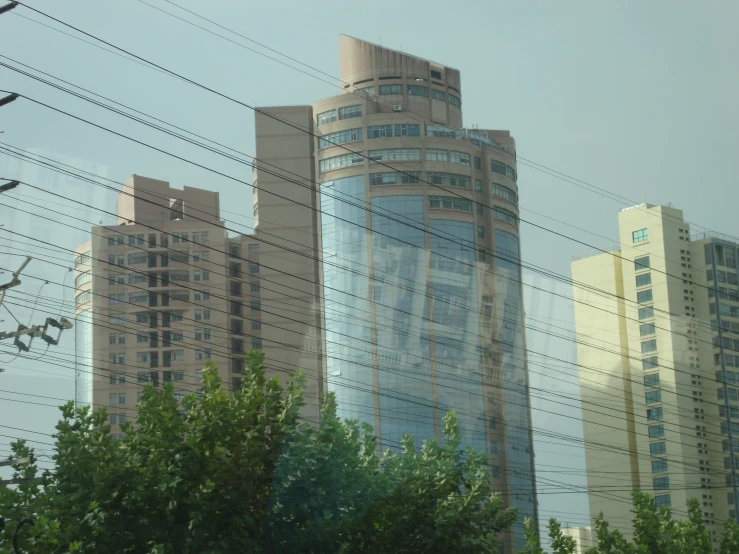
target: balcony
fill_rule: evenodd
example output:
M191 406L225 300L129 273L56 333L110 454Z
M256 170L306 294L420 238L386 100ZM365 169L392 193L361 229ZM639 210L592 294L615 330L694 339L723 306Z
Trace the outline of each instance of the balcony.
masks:
M236 373L242 373L244 369L244 361L242 358L234 357L230 359L230 366L231 372Z

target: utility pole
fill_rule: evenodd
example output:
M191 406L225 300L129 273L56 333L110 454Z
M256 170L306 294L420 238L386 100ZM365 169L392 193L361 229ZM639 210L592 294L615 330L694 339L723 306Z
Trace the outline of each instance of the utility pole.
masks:
M13 479L0 480L0 485L13 485L33 483L41 483L41 478L11 478ZM12 458L12 457L0 462L0 467L11 466L16 466L31 462L30 458Z
M58 345L62 331L71 329L73 325L70 321L63 317L58 321L55 318L48 317L43 325L36 325L28 327L18 322L18 328L14 331L8 332L0 331L0 340L14 339L14 344L19 351L28 352L34 337L40 338L49 345ZM13 272L11 281L0 286L0 306L2 306L6 291L10 288L20 285L21 281L19 277L24 268L29 264L32 258L28 256L19 269ZM46 333L50 327L60 329L56 339ZM28 345L20 340L24 336L29 336L30 338Z

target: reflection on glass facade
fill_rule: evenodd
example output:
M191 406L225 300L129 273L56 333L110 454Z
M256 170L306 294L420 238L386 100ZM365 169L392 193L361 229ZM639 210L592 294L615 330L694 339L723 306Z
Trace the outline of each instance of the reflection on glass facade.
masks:
M359 419L375 426L374 414L376 407L372 390L374 378L372 369L371 346L372 337L370 320L369 281L367 275L368 250L367 243L364 177L360 175L327 182L321 185L323 268L327 378L328 389L336 394L338 405L338 415L343 418Z
M379 435L389 444L397 444L405 433L411 433L419 446L424 439L434 437L433 385L430 370L430 344L428 326L428 304L426 294L426 269L425 234L423 230L424 204L423 195L373 197L371 203L373 213L371 218L376 336L380 415Z
M75 401L76 405L91 404L92 400L93 378L93 335L92 312L91 308L77 312L74 325L75 333Z
M505 454L508 473L508 485L510 506L518 508L518 518L514 526L514 544L517 549L526 545L523 539L523 522L526 517L535 518L535 493L530 434L530 416L526 386L526 371L523 310L521 292L521 276L518 238L513 234L496 229L496 265L495 278L497 283L496 315L500 324L500 342L503 379L504 401L503 405L505 424L506 449Z
M520 511L513 533L514 548L523 548L523 518L536 516L527 383L518 237L502 230L495 230L496 265L494 270L476 261L476 223L440 218L444 212L428 209L428 197L423 194L388 195L388 188L373 188L376 196L368 196L369 185L361 174L324 183L321 189L323 268L328 389L337 395L339 417L358 419L373 425L382 448L397 448L404 433L412 434L418 447L427 438L440 436L443 415L452 410L458 414L462 443L490 456L496 487L503 489L511 505ZM424 221L425 213L436 217Z
M438 417L442 417L450 410L456 411L460 424L461 439L466 446L471 446L482 453L486 452L486 437L482 383L482 371L478 347L480 334L477 301L477 277L475 269L475 229L473 223L435 219L430 219L430 250L431 284L429 291L432 298L433 344L435 352L439 407Z

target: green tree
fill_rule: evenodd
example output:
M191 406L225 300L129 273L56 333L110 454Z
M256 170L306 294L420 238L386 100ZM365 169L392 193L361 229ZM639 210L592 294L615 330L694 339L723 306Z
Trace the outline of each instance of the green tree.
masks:
M719 553L722 554L734 554L739 552L739 525L735 520L730 518L725 522L724 530L720 544Z
M403 447L400 453L388 451L382 459L382 488L385 492L372 503L364 516L358 520L351 539L343 551L349 553L379 552L408 553L464 553L497 552L497 535L511 526L516 517L515 509L504 509L502 496L491 493L490 472L485 457L470 448L460 450L459 426L455 414L451 412L444 417L444 446L433 439L425 440L419 452L408 434L402 439Z
M524 518L524 538L527 544L525 548L518 551L518 554L544 554L543 549L539 547L539 537L535 519L529 518Z
M135 425L126 423L122 440L111 439L106 410L92 412L86 407L64 406L55 437L55 470L42 472L40 483L30 481L16 488L0 487L0 505L9 525L0 537L0 552L7 550L15 523L24 517L33 517L36 526L23 530L22 548L40 554L120 552L127 553L167 554L248 552L256 554L397 552L496 553L496 535L511 526L516 510L504 509L500 495L491 494L489 471L485 458L470 449L460 451L459 428L454 413L446 416L444 446L427 439L419 451L406 435L402 452L376 456L377 443L370 426L338 420L334 398L329 394L324 401L318 427L299 421L304 379L299 373L284 388L276 378L265 380L262 353L249 353L240 391L230 396L222 390L214 364L206 363L202 392L177 402L171 382L161 390L146 386ZM30 455L30 462L15 469L19 477L33 478L40 476L32 450L20 441L12 446L18 456Z
M550 518L547 528L550 540L552 544L553 554L573 554L577 545L574 538L569 536L566 536L562 533L560 525L555 518Z

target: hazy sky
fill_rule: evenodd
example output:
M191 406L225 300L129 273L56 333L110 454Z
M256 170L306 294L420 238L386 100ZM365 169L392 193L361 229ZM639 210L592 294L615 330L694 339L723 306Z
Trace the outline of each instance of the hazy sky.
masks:
M642 1L392 2L381 0L372 3L275 1L265 2L177 0L181 4L237 30L252 39L332 75L338 75L338 34L344 33L450 65L461 70L465 124L510 130L517 140L522 218L588 244L581 244L521 222L523 261L569 276L571 256L615 243L618 208L644 202L683 207L687 221L724 233L738 235L739 76L737 69L739 3L728 1ZM136 0L58 2L51 0L33 0L31 4L87 31L255 106L308 103L335 94L334 87L184 24ZM254 112L22 18L27 17L60 27L23 7L0 16L2 54L248 153L254 153ZM246 233L252 218L251 189L75 121L22 99L0 109L0 141L46 153L122 182L133 173L222 192L221 203ZM0 67L0 89L16 91L251 182L251 169L161 135ZM57 397L72 397L71 371L47 365L26 366L15 360L0 377L0 420L21 428L50 433L57 415L54 409L9 401L4 398L34 399L3 392L8 390ZM81 234L0 206L0 221L6 228L74 248ZM113 210L115 196L36 173L0 155L1 174L29 179ZM527 294L529 316L554 318L571 328L572 308L567 302ZM574 448L537 444L537 462L583 469L582 454ZM534 411L534 424L576 435L581 432L578 422ZM15 207L60 205L57 199L39 192L20 190L25 202L1 199ZM32 262L27 273L62 283L66 269ZM571 525L583 522L588 503L567 494ZM63 208L83 228L106 217ZM526 159L580 180L575 184L530 168ZM562 498L541 495L542 516L563 508ZM544 347L575 359L571 343L544 343ZM585 189L591 184L621 197L618 201ZM61 299L63 289L50 283L42 294ZM15 265L21 258L0 254L1 268ZM27 278L23 291L36 294L41 283ZM162 0L150 0L153 5L187 16ZM24 368L55 372L60 378L28 373ZM0 314L1 326L13 323L6 312ZM30 311L17 308L16 316L27 319ZM3 434L32 437L24 433L0 430ZM7 441L0 436L0 456ZM265 50L242 39L249 48ZM74 347L68 339L60 348Z

